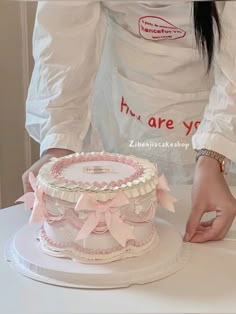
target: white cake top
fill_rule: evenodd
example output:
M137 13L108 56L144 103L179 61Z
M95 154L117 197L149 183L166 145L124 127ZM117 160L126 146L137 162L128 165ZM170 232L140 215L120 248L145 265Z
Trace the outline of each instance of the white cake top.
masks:
M129 197L133 198L151 192L156 188L158 181L157 169L154 164L146 160L132 156L127 156L113 153L95 152L89 153L77 153L59 158L54 158L42 167L37 178L37 185L41 187L47 195L61 199L70 202L77 202L82 193L86 192L92 194L97 200L104 201L113 198L116 193L122 191Z
M91 161L75 163L68 166L62 169L61 174L66 180L71 180L77 182L81 181L85 182L89 182L91 185L95 182L101 183L106 181L108 184L113 181L118 181L130 176L135 173L135 168L126 164L120 163L121 162L107 161L100 160L98 161ZM96 173L96 169L99 171ZM92 173L93 170L95 173ZM103 171L105 172L98 172Z

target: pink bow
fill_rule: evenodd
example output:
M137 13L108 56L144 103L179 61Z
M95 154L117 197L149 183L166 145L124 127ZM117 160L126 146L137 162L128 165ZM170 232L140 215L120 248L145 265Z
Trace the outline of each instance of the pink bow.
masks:
M177 201L177 200L166 192L166 191L170 191L166 177L163 175L162 175L158 178L159 180L159 182L156 189L157 193L157 198L162 207L172 212L175 212L174 204L173 203Z
M83 194L79 199L74 210L79 211L90 211L88 218L82 227L76 239L79 240L87 238L94 230L99 223L101 215L104 214L107 227L111 234L116 240L119 244L120 243L124 248L128 239L135 239L131 227L122 220L118 211L118 207L129 204L129 200L124 193L120 192L113 199L106 202L102 203L96 200L92 197L87 194Z
M37 188L36 183L36 179L33 173L31 171L29 174L29 181L34 192L28 192L18 199L17 198L16 202L24 202L25 206L25 209L33 209L32 212L29 222L30 224L36 222L41 222L48 218L48 214L43 204L43 191L41 188Z

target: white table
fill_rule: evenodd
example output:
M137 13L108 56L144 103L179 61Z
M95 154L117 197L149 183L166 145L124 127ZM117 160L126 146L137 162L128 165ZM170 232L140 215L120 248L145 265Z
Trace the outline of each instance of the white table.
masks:
M138 285L123 289L103 290L85 290L65 288L48 285L32 280L14 272L4 259L3 254L5 243L20 227L28 221L29 213L25 212L22 205L17 205L0 211L0 314L8 314L55 313L59 314L82 313L122 313L236 313L236 222L233 226L225 241L193 245L191 260L183 270L168 278L151 284L138 286ZM161 217L173 222L179 230L183 232L190 207L190 186L181 186L174 190L179 200L177 206L177 212L175 216L168 213L161 213ZM236 186L231 190L236 196Z

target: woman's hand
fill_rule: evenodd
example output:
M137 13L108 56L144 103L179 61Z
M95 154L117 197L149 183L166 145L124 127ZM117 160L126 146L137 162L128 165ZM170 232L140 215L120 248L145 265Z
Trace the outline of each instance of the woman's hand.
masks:
M192 209L187 223L184 241L197 242L204 242L214 240L220 240L224 238L231 226L236 215L236 201L231 193L227 184L220 170L219 163L212 158L204 156L200 156L196 166L192 191ZM201 221L202 216L208 212L216 212L216 217L208 221L202 222Z
M29 173L31 172L36 176L38 175L39 169L53 157L60 157L68 155L73 153L73 151L62 149L53 148L46 151L41 158L37 161L24 173L22 177L24 192L25 193L33 191L31 186L29 182Z

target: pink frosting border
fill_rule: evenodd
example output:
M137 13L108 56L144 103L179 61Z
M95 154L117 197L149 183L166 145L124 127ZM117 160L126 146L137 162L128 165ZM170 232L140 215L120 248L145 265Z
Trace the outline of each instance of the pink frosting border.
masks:
M109 185L113 187L120 186L127 183L139 178L143 174L144 170L141 164L131 159L126 156L119 156L111 154L103 154L105 155L97 154L93 154L89 154L84 155L74 156L73 154L71 158L62 158L53 164L51 170L51 174L54 178L64 182L65 183L80 185L87 185L89 188L92 185L99 188L103 188L105 185ZM122 163L130 166L134 168L135 172L131 175L122 179L117 181L107 182L102 182L100 183L95 181L91 183L92 182L85 182L65 179L60 173L63 167L69 166L74 163L88 161L97 161L95 160L108 161L112 161Z
M92 255L96 254L100 254L104 255L123 250L123 246L119 245L110 249L90 249L84 248L73 242L69 242L61 243L51 240L47 235L43 227L41 229L41 237L50 245L56 247L54 248L62 249L66 249L73 248L77 250L79 252ZM131 245L135 247L141 247L145 245L152 240L153 237L156 232L156 228L154 223L151 231L149 235L146 239L142 241L128 240L126 246Z

